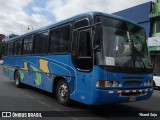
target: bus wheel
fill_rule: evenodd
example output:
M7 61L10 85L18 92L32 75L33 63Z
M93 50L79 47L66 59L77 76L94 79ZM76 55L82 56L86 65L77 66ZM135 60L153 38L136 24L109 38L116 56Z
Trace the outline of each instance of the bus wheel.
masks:
M65 80L61 80L57 83L56 92L56 96L59 103L63 105L69 105L70 99L70 98L69 94L70 96L69 89L67 82Z
M20 88L22 86L20 82L20 75L18 71L16 71L15 76L15 83L16 87Z

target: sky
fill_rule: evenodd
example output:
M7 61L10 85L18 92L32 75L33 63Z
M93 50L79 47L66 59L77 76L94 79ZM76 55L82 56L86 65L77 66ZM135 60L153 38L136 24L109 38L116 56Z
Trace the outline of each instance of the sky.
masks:
M8 35L13 33L18 35L23 34L30 31L46 26L50 24L53 24L57 22L82 13L93 11L97 11L111 14L112 13L131 7L147 2L152 1L150 0L0 0L0 34L3 34ZM29 31L28 29L29 26Z

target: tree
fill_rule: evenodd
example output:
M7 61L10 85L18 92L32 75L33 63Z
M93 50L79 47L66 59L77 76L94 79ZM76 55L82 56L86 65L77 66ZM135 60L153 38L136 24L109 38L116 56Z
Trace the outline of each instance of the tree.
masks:
M5 43L4 42L0 42L0 58L2 58L4 51Z

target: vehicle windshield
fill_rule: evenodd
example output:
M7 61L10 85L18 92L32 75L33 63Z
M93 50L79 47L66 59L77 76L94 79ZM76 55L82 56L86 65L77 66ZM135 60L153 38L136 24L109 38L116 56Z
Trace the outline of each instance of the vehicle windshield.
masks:
M115 29L116 28L103 27L103 33L102 42L103 47L102 47L104 54L104 63L105 65L118 66L122 66L133 67L142 68L149 67L150 64L147 55L147 48L145 42L145 33L141 31L140 31L137 33L129 33L131 32Z
M134 31L133 29L129 31L129 30L124 29L124 30L116 28L106 26L102 26L98 28L100 30L101 28L101 41L100 50L96 53L97 59L99 65L112 66L126 67L137 68L151 68L151 65L147 47L146 42L145 32L143 28L138 27L134 25L131 26L134 27Z

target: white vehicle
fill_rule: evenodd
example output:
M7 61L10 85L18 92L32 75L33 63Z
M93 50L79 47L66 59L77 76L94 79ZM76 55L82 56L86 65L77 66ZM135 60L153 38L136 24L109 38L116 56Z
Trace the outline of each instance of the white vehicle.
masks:
M160 76L153 76L154 84L153 83L154 87L155 88L156 88L160 89Z
M154 81L153 82L154 88L160 88L160 56L159 52L155 53L156 52L151 52L151 61L153 69L153 79Z
M3 63L3 60L0 60L0 65L4 64Z

